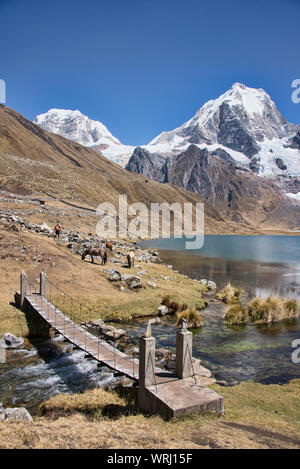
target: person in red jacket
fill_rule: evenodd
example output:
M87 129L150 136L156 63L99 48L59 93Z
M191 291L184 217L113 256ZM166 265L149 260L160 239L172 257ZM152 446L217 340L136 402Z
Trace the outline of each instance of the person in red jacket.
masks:
M57 223L54 230L55 231L55 235L56 239L59 239L61 229L59 223L58 225L58 221Z

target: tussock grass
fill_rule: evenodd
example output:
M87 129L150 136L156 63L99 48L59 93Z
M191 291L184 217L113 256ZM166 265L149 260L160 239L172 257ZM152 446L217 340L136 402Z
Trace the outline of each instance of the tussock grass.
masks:
M289 299L285 300L277 297L273 297L269 296L267 299L257 298L250 301L247 306L247 314L251 322L260 323L265 323L278 322L287 319L295 317L298 315L298 305L296 300Z
M195 308L191 308L177 314L176 326L179 327L181 326L182 319L185 319L187 322L187 327L188 329L193 328L198 328L202 326L203 324L203 320Z
M161 304L166 306L171 314L176 314L177 312L181 312L187 309L188 308L187 304L183 303L184 304L180 304L176 301L171 301L170 296L171 295L165 295L162 300Z
M216 294L216 298L223 301L223 302L227 304L231 304L238 303L240 298L240 296L243 292L243 290L235 287L231 285L230 281L220 292Z
M232 304L229 304L227 308L225 314L225 319L227 323L232 324L246 324L248 319L245 307L240 302Z
M259 298L255 298L249 301L247 305L243 306L240 302L229 305L226 311L225 316L226 321L231 324L245 324L248 322L259 324L260 323L266 323L279 322L283 320L297 317L299 313L299 307L297 301L293 299L282 299L278 297L273 297L269 296L267 299Z

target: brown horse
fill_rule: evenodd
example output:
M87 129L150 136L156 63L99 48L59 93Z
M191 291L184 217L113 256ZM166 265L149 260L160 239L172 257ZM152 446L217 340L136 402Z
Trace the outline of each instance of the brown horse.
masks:
M111 251L112 251L113 247L113 245L111 241L107 241L105 238L105 247Z
M128 268L129 267L130 269L132 265L134 267L135 254L134 251L130 251L127 255Z
M101 265L105 265L107 261L107 252L102 248L88 248L83 252L82 256L82 260L84 260L87 255L90 255L92 260L92 263L94 263L94 257L100 257L101 259Z

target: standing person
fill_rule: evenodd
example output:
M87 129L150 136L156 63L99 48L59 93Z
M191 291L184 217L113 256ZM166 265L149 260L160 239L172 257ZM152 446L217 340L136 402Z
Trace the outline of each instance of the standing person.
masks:
M55 235L56 239L59 239L61 229L59 224L58 221L55 227Z

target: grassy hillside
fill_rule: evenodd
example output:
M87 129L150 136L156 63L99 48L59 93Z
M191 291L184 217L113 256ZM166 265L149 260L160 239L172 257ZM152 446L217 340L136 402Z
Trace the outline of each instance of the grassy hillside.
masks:
M99 153L57 135L51 134L43 130L16 112L4 106L0 106L0 189L26 196L40 195L57 197L65 201L90 207L95 208L102 202L110 202L118 206L118 194L127 194L129 203L136 202L144 202L149 208L151 203L159 202L178 203L190 202L194 204L203 200L200 196L168 184L160 184L146 178L127 171L108 160ZM212 233L254 231L248 224L229 222L207 203L205 203L205 212L206 232Z

